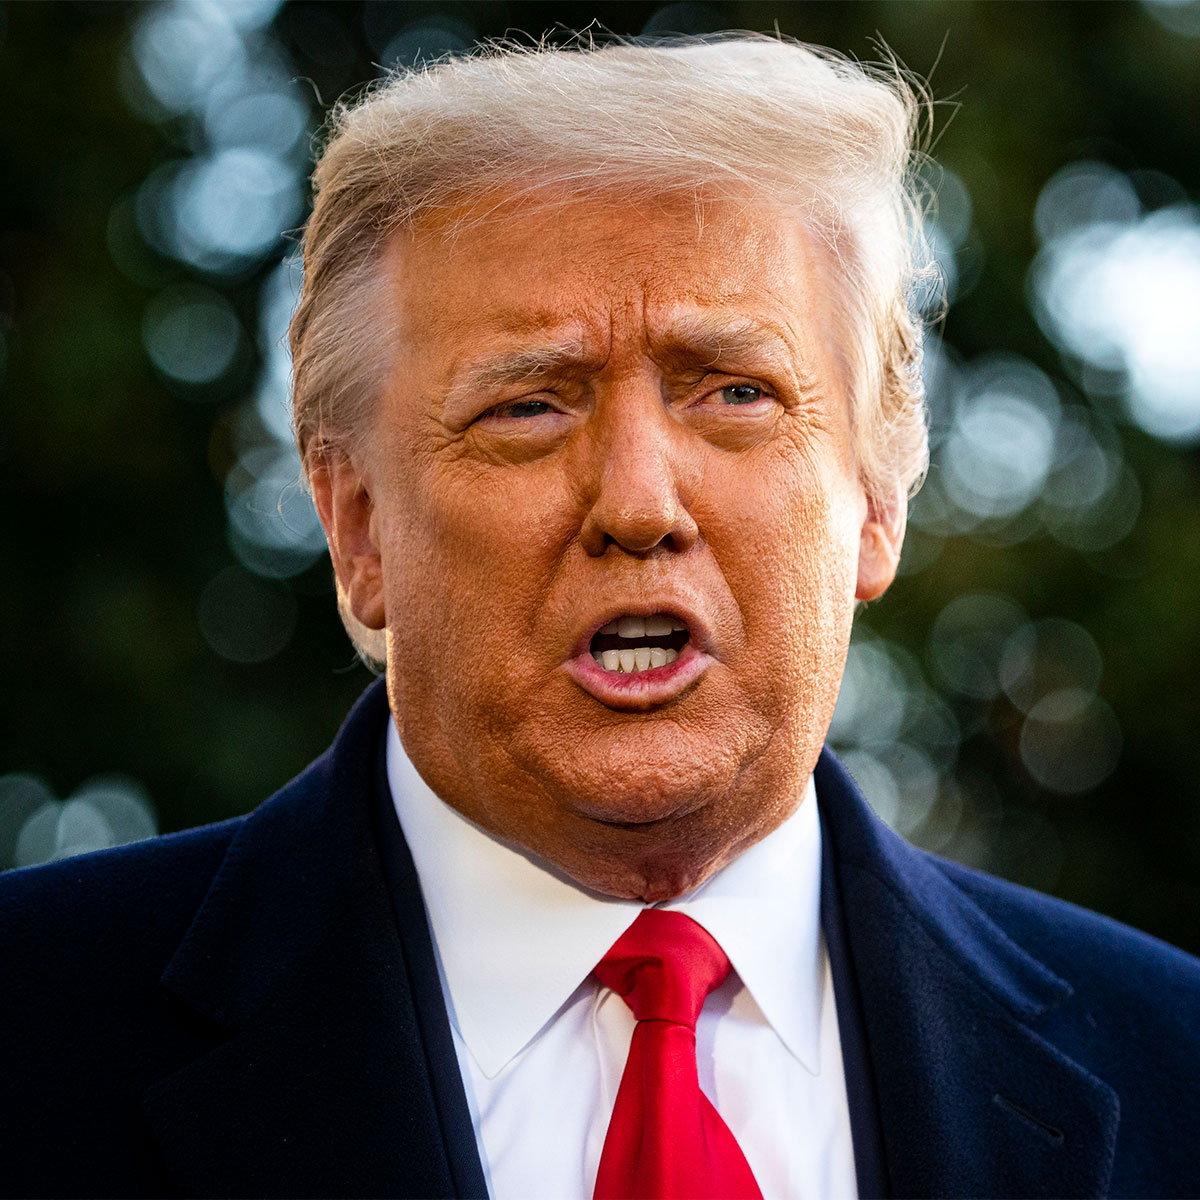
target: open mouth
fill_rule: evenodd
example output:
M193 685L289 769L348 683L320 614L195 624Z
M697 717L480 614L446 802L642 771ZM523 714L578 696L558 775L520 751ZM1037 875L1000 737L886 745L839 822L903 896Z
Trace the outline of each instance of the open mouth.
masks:
M689 635L686 625L670 614L658 613L648 616L622 616L599 629L590 641L589 650L594 661L605 671L622 674L632 674L665 666L673 662L688 643Z

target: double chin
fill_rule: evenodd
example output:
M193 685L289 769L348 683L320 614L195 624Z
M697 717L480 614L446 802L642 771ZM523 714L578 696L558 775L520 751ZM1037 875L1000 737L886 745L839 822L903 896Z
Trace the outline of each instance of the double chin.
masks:
M772 831L793 812L811 768L807 746L762 728L756 745L715 745L710 729L683 730L667 722L657 738L645 738L645 753L638 754L638 737L633 729L603 756L595 738L576 743L573 753L547 762L543 754L523 764L540 783L539 820L526 813L492 812L493 819L514 818L502 836L518 842L581 884L604 894L655 902L691 891L748 846Z

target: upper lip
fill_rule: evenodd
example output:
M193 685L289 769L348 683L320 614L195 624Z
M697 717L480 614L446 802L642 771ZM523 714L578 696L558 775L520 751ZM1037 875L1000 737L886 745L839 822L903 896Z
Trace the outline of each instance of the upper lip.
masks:
M589 653L592 640L601 628L622 616L636 616L647 617L657 614L663 614L674 617L686 625L690 643L699 651L709 652L712 641L706 622L688 605L675 598L665 598L631 601L606 607L601 615L592 619L575 645L574 657Z

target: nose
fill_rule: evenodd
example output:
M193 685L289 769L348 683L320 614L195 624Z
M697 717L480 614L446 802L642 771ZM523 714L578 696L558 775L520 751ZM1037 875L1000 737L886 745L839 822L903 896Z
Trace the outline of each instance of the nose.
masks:
M633 555L645 555L659 548L682 553L698 541L698 527L680 490L688 450L682 443L686 435L666 411L657 392L639 396L611 397L609 419L598 422L592 441L594 495L580 532L583 547L590 556L601 557L612 544Z

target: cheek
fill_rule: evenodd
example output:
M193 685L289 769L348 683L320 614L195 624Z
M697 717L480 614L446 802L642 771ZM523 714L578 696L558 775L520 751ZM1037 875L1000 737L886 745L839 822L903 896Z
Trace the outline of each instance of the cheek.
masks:
M523 472L446 470L432 463L424 475L391 481L390 495L400 498L390 506L384 525L383 544L387 615L396 668L418 677L436 671L443 696L466 698L485 691L490 681L511 679L527 667L544 598L567 532L562 497L552 481L533 481Z
M853 491L841 485L840 473L830 480L815 476L806 469L760 474L761 485L749 492L743 486L739 520L729 526L722 568L741 610L747 659L740 673L747 685L758 692L760 705L823 711L830 694L836 695L853 617L858 544Z

